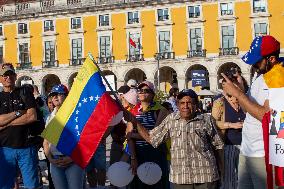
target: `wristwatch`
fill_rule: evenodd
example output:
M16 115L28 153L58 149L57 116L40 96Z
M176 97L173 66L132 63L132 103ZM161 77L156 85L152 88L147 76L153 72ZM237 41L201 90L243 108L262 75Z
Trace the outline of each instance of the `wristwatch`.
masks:
M19 111L15 111L15 117L17 118L21 116L21 112Z

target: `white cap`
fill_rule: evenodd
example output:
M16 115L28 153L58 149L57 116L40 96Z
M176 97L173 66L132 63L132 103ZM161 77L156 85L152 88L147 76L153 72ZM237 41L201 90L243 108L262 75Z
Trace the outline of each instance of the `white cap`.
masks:
M136 88L137 86L137 81L133 79L129 79L131 80L128 80L127 85L132 88Z

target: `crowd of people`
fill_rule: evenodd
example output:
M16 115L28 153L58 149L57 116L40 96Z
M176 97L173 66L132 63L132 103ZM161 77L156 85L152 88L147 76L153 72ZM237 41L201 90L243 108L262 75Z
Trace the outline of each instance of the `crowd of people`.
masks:
M169 92L167 100L163 101L155 98L155 88L152 82L146 81L139 83L132 79L128 83L117 90L117 94L124 109L124 117L118 125L114 126L111 132L112 142L110 152L110 165L120 161L129 162L134 178L126 188L131 189L261 189L267 188L267 183L262 129L261 122L264 114L270 111L268 97L268 88L263 78L263 74L267 73L276 65L283 65L279 58L280 50L279 42L272 35L254 38L250 51L242 58L245 63L252 65L257 72L255 79L249 88L241 74L240 70L233 68L222 74L222 94L218 95L207 111L213 113L205 113L200 110L200 99L194 90L173 88ZM68 95L68 89L63 84L55 85L46 97L41 96L36 86L27 84L20 87L14 86L17 76L12 64L5 63L0 66L0 81L4 87L0 95L0 189L19 188L19 176L21 177L25 188L34 189L43 187L39 172L39 160L47 162L49 188L62 189L75 189L86 188L88 182L89 188L104 188L106 180L106 135L102 140L89 164L85 170L76 165L70 157L64 155L46 140L38 136L55 115ZM161 178L155 185L147 185L140 180L137 175L137 167L146 162L154 162L161 168L162 174ZM262 48L254 48L258 42L262 44ZM119 187L109 186L113 188Z

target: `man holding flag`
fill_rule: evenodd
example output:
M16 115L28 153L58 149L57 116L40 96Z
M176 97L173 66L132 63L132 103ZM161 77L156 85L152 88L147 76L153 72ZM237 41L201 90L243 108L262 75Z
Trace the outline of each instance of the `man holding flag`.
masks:
M245 94L237 87L223 74L222 75L226 81L222 83L223 89L226 93L236 97L238 99L240 106L248 112L244 121L242 137L241 151L239 167L239 189L264 189L266 188L273 189L272 172L272 168L268 164L268 126L262 128L262 121L266 113L270 111L269 102L269 90L272 88L279 88L284 87L284 73L284 68L279 57L280 51L280 44L273 36L259 36L254 39L249 50L242 58L243 61L248 64L253 66L257 70L258 76L253 82L247 95ZM239 87L242 87L241 82Z

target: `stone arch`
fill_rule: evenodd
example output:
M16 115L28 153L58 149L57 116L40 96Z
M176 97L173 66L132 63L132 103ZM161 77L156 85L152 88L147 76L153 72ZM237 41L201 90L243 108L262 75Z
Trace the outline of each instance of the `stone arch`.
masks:
M193 87L205 88L210 89L209 76L209 72L207 68L203 65L199 64L196 64L192 65L187 69L185 77L186 88L195 88ZM194 76L194 82L193 80L192 76L193 78Z
M158 73L157 71L155 72L154 81L155 86L160 90L164 92L169 92L170 88L174 87L178 87L177 73L175 69L171 67L167 66L162 66L164 67L160 67L160 89L159 88L158 77Z
M79 72L74 72L76 73L72 73L68 79L68 86L69 90L70 90L73 84L74 80L76 77L78 73Z
M44 76L42 80L42 93L45 95L47 95L51 90L54 85L62 84L61 83L61 82L58 76L54 74L48 74Z
M138 68L133 68L129 70L128 70L124 77L124 81L125 83L126 84L128 80L133 79L137 81L139 83L147 79L146 75L144 71Z
M102 73L106 78L109 82L109 83L112 87L115 92L117 89L117 78L116 76L112 71L108 70L103 70ZM106 84L106 86L106 87L109 92L110 88L109 90ZM104 83L105 83L104 79L102 79Z
M17 79L16 84L17 88L18 87L24 84L34 84L34 82L32 78L28 76L24 75L25 76L21 76Z
M238 66L239 65L233 62L227 62L223 64L218 68L217 75L218 90L219 89L221 89L221 83L219 82L222 78L221 73L228 73L226 72L230 71L231 68L236 68L240 70L241 72L241 68Z

